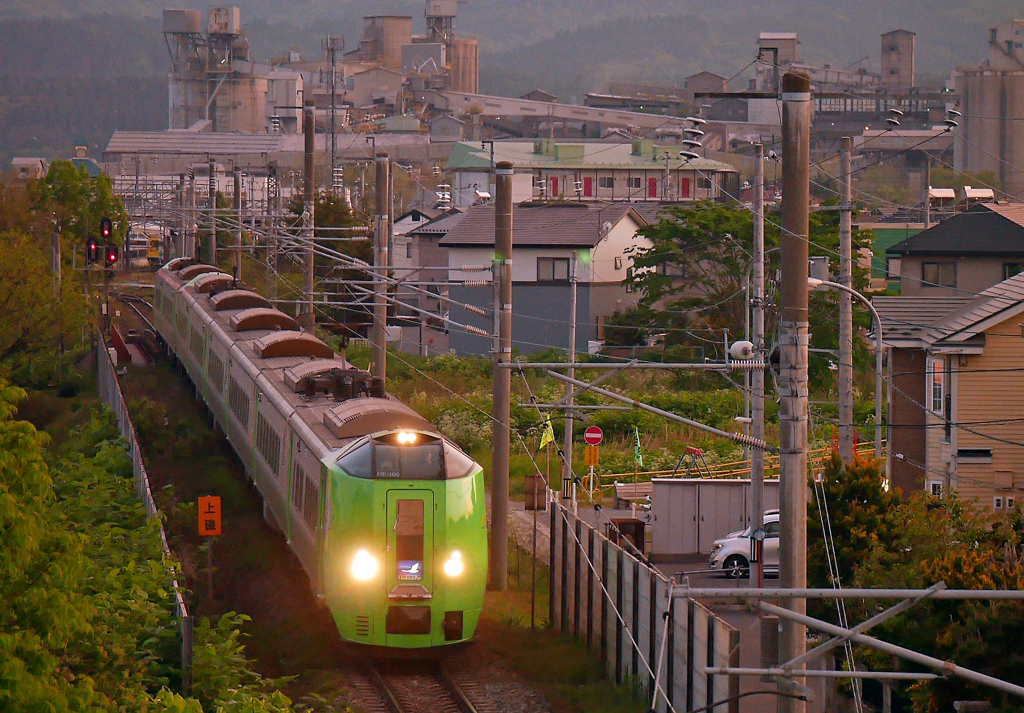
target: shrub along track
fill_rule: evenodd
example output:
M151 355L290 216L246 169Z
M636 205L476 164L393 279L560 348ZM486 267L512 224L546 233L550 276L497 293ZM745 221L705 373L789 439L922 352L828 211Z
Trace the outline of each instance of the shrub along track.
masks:
M128 368L121 381L142 441L156 500L165 517L171 548L182 564L188 605L197 616L215 618L232 610L252 618L246 626L246 651L258 672L267 678L295 677L281 685L286 694L318 711L341 711L375 707L365 686L366 660L364 651L357 651L341 642L329 611L316 602L305 573L278 530L271 528L262 518L262 500L224 436L215 430L211 419L188 377L166 355L156 354L153 366ZM550 710L481 643L473 643L446 658L445 667L481 712ZM208 592L208 542L197 535L197 498L203 494L222 497L223 535L213 539L213 589ZM136 302L141 315L122 310L121 330L145 328L139 316L149 317L147 307ZM518 703L512 707L490 704L496 698ZM428 707L434 688L423 689ZM390 662L383 670L395 670Z

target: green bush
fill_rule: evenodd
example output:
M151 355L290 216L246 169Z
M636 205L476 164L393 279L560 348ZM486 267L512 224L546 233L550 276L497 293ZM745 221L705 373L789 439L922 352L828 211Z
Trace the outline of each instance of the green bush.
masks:
M215 628L200 624L194 672L204 698L187 700L168 690L180 685L179 646L171 583L176 567L165 559L157 520L148 517L134 489L131 464L110 412L92 412L87 422L72 430L59 452L45 453L48 437L26 422L14 420L15 406L26 394L0 381L0 546L5 554L0 560L0 684L0 710L29 711L115 710L120 711L248 711L273 713L288 710L289 700L249 670L238 641L239 617L222 619Z

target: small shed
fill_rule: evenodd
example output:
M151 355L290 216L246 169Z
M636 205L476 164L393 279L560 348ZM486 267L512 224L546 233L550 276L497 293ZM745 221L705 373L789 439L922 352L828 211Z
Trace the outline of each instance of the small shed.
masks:
M651 558L669 559L683 555L709 554L714 541L734 531L746 529L751 523L749 502L751 481L747 479L696 479L662 478L652 480L651 510L652 516ZM777 508L779 501L779 481L766 479L764 483L763 510Z

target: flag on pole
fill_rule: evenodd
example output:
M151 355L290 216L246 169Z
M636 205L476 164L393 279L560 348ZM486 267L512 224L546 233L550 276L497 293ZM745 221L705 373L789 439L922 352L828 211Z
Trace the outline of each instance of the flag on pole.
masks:
M539 450L543 449L547 444L556 442L553 426L549 415L546 415L542 436L540 441Z
M638 428L635 424L634 429L635 440L634 453L634 460L639 468L643 468L643 457L641 449L640 437L639 435Z

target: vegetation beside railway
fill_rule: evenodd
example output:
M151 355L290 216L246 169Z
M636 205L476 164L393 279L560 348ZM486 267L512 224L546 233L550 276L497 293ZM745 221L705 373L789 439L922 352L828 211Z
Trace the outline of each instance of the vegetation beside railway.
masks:
M89 391L64 399L45 393L35 393L27 409L55 424L55 438L16 416L27 395L23 389L0 381L0 541L5 555L0 561L0 651L0 710L206 711L243 709L257 713L287 710L288 700L248 668L239 639L240 617L233 614L197 625L194 667L194 697L187 699L175 693L181 682L178 631L173 619L174 605L171 583L177 565L164 559L158 524L148 517L134 490L130 461L111 414L101 409Z

